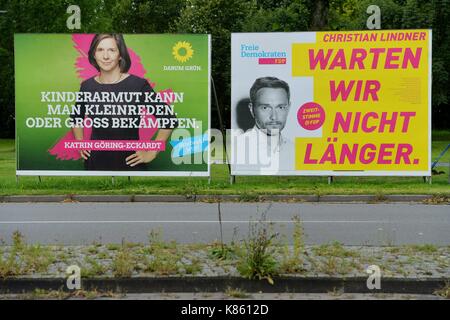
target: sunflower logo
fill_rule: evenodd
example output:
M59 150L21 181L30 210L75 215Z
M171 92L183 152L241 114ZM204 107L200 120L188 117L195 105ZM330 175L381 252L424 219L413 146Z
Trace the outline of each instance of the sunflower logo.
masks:
M190 43L185 41L180 41L176 43L172 49L172 53L175 59L180 62L183 63L189 60L193 56L194 52Z

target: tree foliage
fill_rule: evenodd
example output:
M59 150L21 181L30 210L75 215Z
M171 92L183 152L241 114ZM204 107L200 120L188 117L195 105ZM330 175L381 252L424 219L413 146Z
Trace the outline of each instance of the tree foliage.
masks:
M182 11L178 20L175 25L174 31L181 33L209 33L212 37L212 70L211 70L218 96L219 105L229 115L230 87L230 50L231 32L238 32L242 30L244 22L251 16L256 9L256 2L252 1L232 0L189 0L186 6ZM216 121L213 125L218 128L216 109L213 114Z
M431 28L433 32L433 81L432 85L433 109L433 127L438 128L450 128L450 79L449 75L450 61L450 0L197 0L76 0L81 9L81 30L70 30L66 27L67 7L73 3L68 0L0 0L0 10L7 10L0 17L0 137L14 137L14 64L13 33L20 33L118 32L125 33L208 33L212 35L212 75L215 81L220 106L225 110L224 118L229 126L230 80L230 32L270 32L326 30L365 30L368 16L366 12L368 6L374 4L381 8L381 29L406 29ZM218 118L213 107L213 126L218 127Z
M160 0L156 1L136 0L123 0L116 3L112 10L112 21L113 29L118 32L127 33L162 33L167 32L184 6L185 2L184 0Z

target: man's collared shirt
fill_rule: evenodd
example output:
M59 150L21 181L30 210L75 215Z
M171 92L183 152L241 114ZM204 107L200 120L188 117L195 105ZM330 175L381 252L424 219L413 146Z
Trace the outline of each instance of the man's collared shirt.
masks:
M294 171L294 159L295 155L293 142L286 138L281 132L278 135L270 136L255 126L253 128L236 137L234 141L234 163L236 171L243 171L251 173L254 172L267 173L265 174L276 173L282 171Z

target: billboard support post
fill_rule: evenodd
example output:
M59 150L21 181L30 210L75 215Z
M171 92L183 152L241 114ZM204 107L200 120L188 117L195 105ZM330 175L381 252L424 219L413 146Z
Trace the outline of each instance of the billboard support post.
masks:
M113 176L111 177L112 183L112 185L115 185L115 177Z
M219 121L220 129L222 133L223 137L227 136L226 135L226 133L223 122L221 111L218 101L217 94L214 81L212 76L211 75L212 90L214 94L215 103L217 110ZM226 156L229 172L231 175L231 168L230 163L228 159L228 154L226 146L226 139L223 139L223 146Z
M333 181L333 176L328 176L328 185L331 185Z
M425 176L423 177L424 183L429 183L431 186L432 182L432 177L431 175L429 176Z

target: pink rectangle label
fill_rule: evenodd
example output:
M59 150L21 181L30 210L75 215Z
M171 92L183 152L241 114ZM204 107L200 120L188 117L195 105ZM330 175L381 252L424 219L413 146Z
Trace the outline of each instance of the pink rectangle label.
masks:
M286 58L259 58L258 63L261 64L286 64Z
M107 151L136 151L140 150L151 151L165 151L165 141L161 141L155 140L151 141L133 140L68 140L64 142L64 149L69 150L84 150Z

